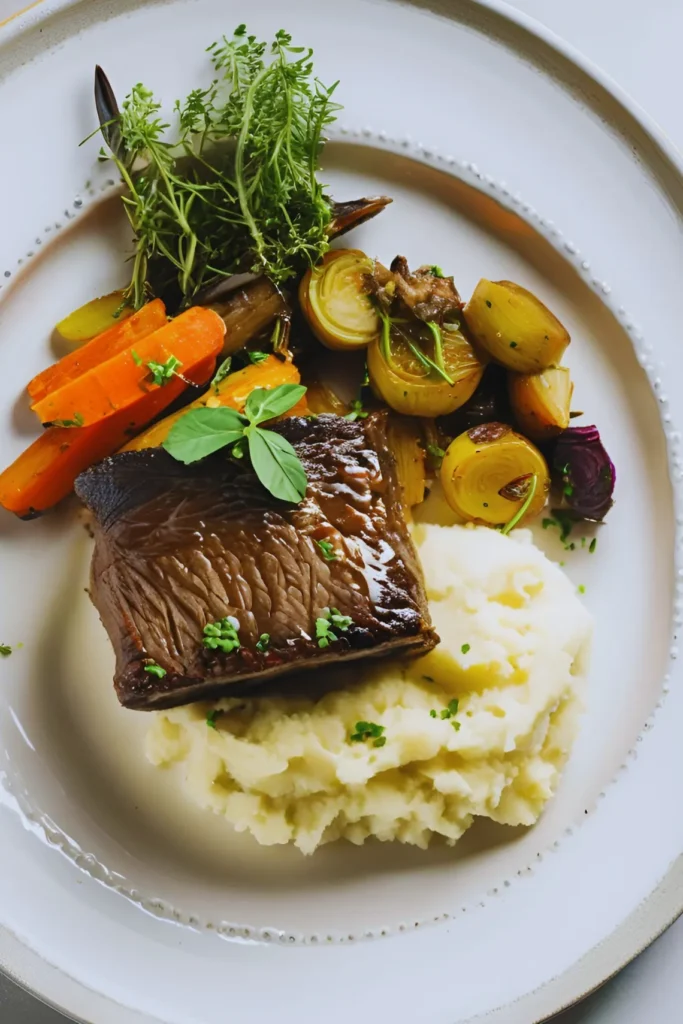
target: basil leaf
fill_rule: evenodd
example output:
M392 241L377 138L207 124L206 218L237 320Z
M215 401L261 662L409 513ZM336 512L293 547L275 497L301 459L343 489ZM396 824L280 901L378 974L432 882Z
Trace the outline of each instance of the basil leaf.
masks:
M278 499L298 504L305 496L307 484L307 476L302 464L293 447L284 437L272 431L256 428L249 432L249 449L252 465L259 479L266 489Z
M305 386L296 384L284 384L272 389L256 388L248 396L245 407L245 414L254 425L274 418L283 414L293 407L303 396L307 390Z
M247 420L233 409L227 408L203 408L188 412L173 425L163 446L167 452L179 461L189 464L201 459L240 439L243 435Z

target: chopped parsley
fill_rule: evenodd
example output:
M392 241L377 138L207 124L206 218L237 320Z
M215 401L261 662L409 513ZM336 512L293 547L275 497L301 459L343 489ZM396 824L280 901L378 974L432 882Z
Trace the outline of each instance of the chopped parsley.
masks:
M219 366L211 382L211 386L218 390L218 385L231 373L232 356L228 356Z
M367 418L369 414L364 408L362 400L358 398L351 402L349 407L350 411L344 418L350 421L355 421L360 418L361 419Z
M472 646L468 643L464 643L461 647L461 652L464 656L466 654L470 651L471 647Z
M582 595L586 593L586 589L585 585L582 584L577 587L578 592Z
M13 653L13 649L10 645L4 644L0 644L0 656L4 657L8 657Z
M517 347L518 343L514 341L512 341L509 343L509 347L513 349L514 349Z
M452 726L456 732L460 730L461 726L461 722L457 720L452 720L451 723Z
M214 709L208 713L206 720L206 725L210 728L216 730L217 728L216 723L217 717L222 713L218 710Z
M338 559L338 556L333 544L329 541L325 540L316 540L315 543L319 547L325 561L334 561Z
M437 712L435 709L431 709L429 713L432 718L436 718L437 716Z
M429 268L432 275L438 278L444 278L445 276L443 271L441 267L437 265L433 265Z
M58 420L54 420L51 424L52 426L69 428L82 427L85 421L83 415L78 412L75 412L72 419Z
M268 353L261 351L248 351L247 354L249 359L251 363L257 365L261 363L268 358Z
M459 705L459 700L455 698L449 702L447 707L438 712L434 709L431 709L429 713L432 718L436 718L438 717L442 720L449 720L455 717L458 711Z
M342 615L337 608L327 608L323 610L322 616L316 619L316 636L319 648L327 648L330 643L339 639L338 635L333 631L346 632L349 628L353 621L351 617Z
M437 468L440 467L442 461L446 454L445 450L439 446L429 442L426 446L427 454L431 457Z
M225 653L229 653L240 648L241 644L238 636L239 622L234 616L228 616L216 622L208 624L203 628L203 646L213 650L219 649Z
M363 742L372 738L374 747L383 747L386 743L386 737L383 735L385 731L385 727L377 724L364 721L358 721L355 726L355 730L349 737L351 742Z
M167 675L167 671L163 667L153 662L144 666L144 671L149 674L157 677L161 679Z
M152 382L156 385L163 386L168 383L177 372L177 370L183 363L171 354L164 364L156 361L152 360L146 364L152 378Z
M589 553L594 553L596 549L597 545L597 537L594 537L591 541L590 545L589 546Z
M267 632L260 635L259 639L256 644L256 650L260 652L260 653L264 653L268 650L270 642L270 636Z

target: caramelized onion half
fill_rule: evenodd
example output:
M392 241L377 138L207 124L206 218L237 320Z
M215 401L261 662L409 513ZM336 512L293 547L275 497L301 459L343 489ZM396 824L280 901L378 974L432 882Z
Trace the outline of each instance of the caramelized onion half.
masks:
M549 490L549 471L544 457L533 444L504 424L490 423L475 427L454 439L447 451L441 466L441 482L448 504L466 520L493 526L506 525L522 507L529 495L533 479L536 478L536 487L529 505L520 522L525 522L538 514L546 503Z
M300 304L312 331L321 343L330 349L347 351L365 348L380 334L380 319L367 293L365 282L367 275L372 273L373 261L360 250L345 249L328 251L320 263L307 272L302 280L299 291Z

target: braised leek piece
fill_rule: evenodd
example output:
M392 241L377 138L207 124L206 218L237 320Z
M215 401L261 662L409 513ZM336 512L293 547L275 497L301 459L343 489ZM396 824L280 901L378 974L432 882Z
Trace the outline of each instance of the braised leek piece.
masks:
M573 392L573 386L569 369L565 367L548 368L539 374L510 374L508 384L510 401L516 425L527 436L533 440L544 441L556 436L569 426L570 418L570 405Z
M486 350L491 357L509 369L521 373L536 373L559 364L571 338L558 319L530 292L521 286L509 281L492 282L482 278L464 309L465 320L474 340Z
M55 329L58 335L70 346L76 347L92 339L133 314L133 309L125 304L123 291L116 291L107 295L91 300L72 312L66 317L57 323Z
M402 493L403 506L408 509L422 502L425 496L426 477L425 466L425 451L421 443L421 430L418 421L414 418L397 415L391 415L388 420L387 441L396 461L398 478Z
M411 416L434 417L452 414L471 397L483 375L485 364L456 324L428 325L416 320L408 326L384 316L382 337L370 345L367 358L371 385L376 394L396 411Z
M514 525L519 525L536 516L546 504L550 481L548 467L542 454L533 444L503 423L489 423L474 428L462 434L451 443L442 462L440 477L445 496L450 506L466 520L493 526L505 526L526 506L524 513Z
M326 254L318 265L310 269L303 277L299 290L299 297L302 309L313 332L320 342L330 349L347 351L365 348L375 339L379 337L381 326L380 318L367 293L366 278L373 270L373 261L360 250L346 249L332 251Z

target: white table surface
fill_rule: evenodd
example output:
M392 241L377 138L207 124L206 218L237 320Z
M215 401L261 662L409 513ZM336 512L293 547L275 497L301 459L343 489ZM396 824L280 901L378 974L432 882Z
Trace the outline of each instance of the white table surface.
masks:
M683 152L683 62L680 55L683 32L683 0L582 0L512 0L512 5L542 22L602 68L652 116ZM673 1024L683 1019L683 970L683 922L682 918L652 946L620 974L587 1000L556 1018L558 1024ZM65 1019L17 988L0 974L0 1020L5 1024L64 1024ZM0 0L0 22L18 8L20 0Z

